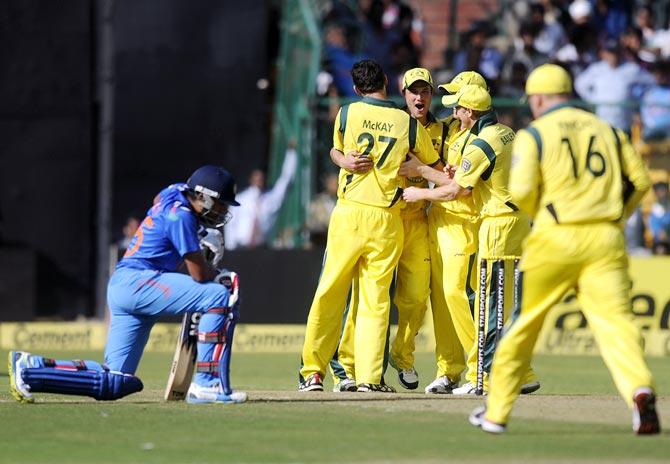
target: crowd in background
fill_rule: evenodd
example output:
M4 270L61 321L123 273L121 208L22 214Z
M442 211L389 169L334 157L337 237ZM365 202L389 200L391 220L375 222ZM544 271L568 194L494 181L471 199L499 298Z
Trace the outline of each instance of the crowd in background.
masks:
M488 80L500 120L518 130L529 122L527 110L518 103L524 92L525 80L531 70L543 63L552 62L563 65L574 77L576 96L591 106L599 116L628 133L642 150L649 146L658 147L666 153L670 152L670 0L644 1L602 0L541 0L533 2L519 0L506 2L506 8L474 22L461 33L458 46L445 51L442 69L433 70L439 82L445 82L463 70L476 70ZM323 65L317 81L317 93L330 103L321 106L321 140L328 146L332 120L340 104L354 96L349 70L355 61L371 57L381 63L389 78L389 92L391 96L399 94L398 79L406 69L421 65L426 45L425 25L416 4L401 0L334 0L323 18ZM668 172L661 170L652 174L656 183L643 206L629 221L626 232L632 252L668 254L670 232L670 211L667 192ZM323 180L335 169L325 161L319 171ZM317 228L312 220L307 229Z
M466 30L461 32L458 46L445 52L445 61L441 70L433 70L444 82L463 70L476 70L486 78L494 96L517 99L523 96L525 81L530 71L542 63L555 62L564 65L574 76L577 95L594 106L598 115L625 131L630 132L638 109L641 116L642 134L645 139L664 137L670 129L670 107L663 107L662 102L670 102L669 78L670 68L670 1L662 0L648 3L618 0L541 0L535 3L526 1L507 2L507 7L488 19L477 20ZM420 65L426 44L424 22L418 9L401 0L333 0L330 10L323 18L323 71L318 78L317 92L322 95L354 97L349 71L353 63L364 58L376 59L388 72L390 95L399 95L398 77L407 69ZM639 108L632 102L641 102Z
M386 72L390 82L397 82L407 69L419 66L425 42L424 23L419 14L407 2L388 0L360 0L356 2L341 0L334 0L330 10L323 19L323 61L326 74L322 74L321 93L328 91L332 84L332 90L342 97L355 97L350 76L350 70L353 64L363 58L375 59ZM399 85L389 85L390 95L399 95Z
M446 82L461 71L476 70L486 78L493 96L499 120L517 130L530 123L529 111L521 101L527 76L538 65L549 62L563 65L573 75L576 96L591 106L599 116L631 135L639 148L648 155L658 152L670 155L670 0L643 1L605 0L509 0L500 11L488 11L459 33L459 41L444 50L441 68L431 70L438 83ZM316 81L316 153L327 153L332 145L332 123L340 105L355 97L350 73L353 63L365 58L373 59L381 64L389 79L389 97L400 101L400 80L406 69L421 66L428 45L425 22L417 3L406 0L331 0L322 18L322 67ZM249 199L235 213L226 231L228 248L282 247L280 238L270 242L279 209L296 175L295 151L290 147L281 174L272 187L265 186L265 172L255 170L247 181L240 179L241 197ZM670 205L668 197L668 170L651 171L655 186L625 227L630 252L638 254L670 254ZM336 201L337 169L325 155L316 157L317 193L308 208L303 232L312 246L325 246L329 218ZM439 99L434 99L439 118Z

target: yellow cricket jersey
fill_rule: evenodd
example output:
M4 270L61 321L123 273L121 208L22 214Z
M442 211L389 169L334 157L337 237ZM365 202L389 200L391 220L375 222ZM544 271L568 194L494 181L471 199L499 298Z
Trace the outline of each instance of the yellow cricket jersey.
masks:
M339 175L338 198L367 205L390 208L404 203L399 201L402 195L403 179L398 174L399 167L410 150L424 163L432 166L440 161L426 129L407 113L390 101L364 97L361 101L345 105L339 110L335 123L333 137L334 148L345 154L354 150L373 159L373 168L364 174L353 174L341 168Z
M460 131L460 121L452 116L450 116L443 120L437 121L431 113L430 116L429 123L426 127L431 137L433 145L442 161L446 164L447 160L447 150L450 143Z
M576 224L618 221L630 214L650 186L649 176L640 157L633 148L625 134L589 112L567 104L555 105L525 129L518 132L513 148L512 170L510 177L510 190L514 203L534 218L534 229L553 224Z
M452 116L448 116L447 118L437 121L438 125L431 125L427 126L434 145L442 162L447 164L448 150L449 146L466 130L460 130L460 120L459 120ZM443 132L438 135L438 127ZM439 125L441 122L442 126Z
M444 121L438 121L430 111L427 117L428 119L427 124L424 126L430 137L433 147L442 161L446 159L449 135L460 127L460 122L452 117ZM405 218L425 210L427 201L417 201L419 202L408 203L401 213ZM414 186L421 188L428 188L428 182L422 177L409 177L405 178L404 187Z
M500 216L518 210L512 199L508 189L511 161L512 148L515 135L512 129L498 122L495 113L489 112L481 117L469 132L477 136L465 148L460 165L457 169L454 179L462 188L474 189L473 195L478 206L482 217Z
M432 204L441 208L452 214L456 215L464 219L475 220L478 218L478 210L473 195L469 195L456 198L457 199L450 201L434 201ZM459 130L452 134L447 151L446 163L452 165L457 166L461 164L463 154L468 144L478 137L467 130Z

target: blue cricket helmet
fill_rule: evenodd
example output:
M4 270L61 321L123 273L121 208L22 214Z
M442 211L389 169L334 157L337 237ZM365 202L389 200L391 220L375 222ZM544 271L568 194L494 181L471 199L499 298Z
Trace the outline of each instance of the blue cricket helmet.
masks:
M187 180L187 184L189 188L199 199L202 203L202 209L198 214L200 222L206 227L219 228L224 226L232 217L228 210L228 206L238 206L241 204L235 200L236 186L233 176L226 170L221 167L212 165L205 165L196 170Z
M187 184L191 190L198 192L213 198L217 201L234 206L238 206L241 204L235 200L236 188L236 184L234 178L228 171L221 167L212 165L206 165L197 169L188 179Z

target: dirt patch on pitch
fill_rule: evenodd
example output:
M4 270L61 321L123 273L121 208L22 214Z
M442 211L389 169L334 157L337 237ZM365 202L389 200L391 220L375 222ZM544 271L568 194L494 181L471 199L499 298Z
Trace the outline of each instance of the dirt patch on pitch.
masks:
M384 394L380 393L345 393L278 391L249 391L249 402L296 402L337 403L365 408L381 409L389 412L412 411L431 411L467 415L477 406L483 404L485 398L466 396L413 394L409 393ZM611 423L630 421L631 414L623 400L616 396L595 396L539 395L534 394L519 397L514 409L514 417L589 423ZM659 398L658 405L662 423L670 423L670 398Z
M248 390L249 403L307 403L330 404L341 406L354 406L358 408L370 408L393 413L402 412L419 412L428 411L452 414L468 415L474 407L481 405L485 401L482 397L443 395L428 395L421 393L377 393L272 391ZM624 423L630 420L630 412L623 400L616 396L593 396L541 395L533 394L520 397L515 406L513 417L587 423ZM117 402L123 403L150 404L161 403L165 405L174 404L164 402L162 390L148 389L137 395L132 395ZM36 399L36 404L62 403L101 404L90 398L40 394ZM670 397L661 397L658 401L658 409L661 415L661 424L670 424ZM0 393L0 403L16 403L8 394Z

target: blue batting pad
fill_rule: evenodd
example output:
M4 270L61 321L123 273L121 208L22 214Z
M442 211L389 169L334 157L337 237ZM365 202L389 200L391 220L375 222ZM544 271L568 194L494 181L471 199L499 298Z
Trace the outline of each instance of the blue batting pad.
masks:
M31 392L39 392L86 396L101 400L114 400L142 390L143 385L140 379L132 375L108 370L107 368L94 361L83 360L63 361L31 356L31 364L39 366L25 368L22 373L22 377L25 383L29 385Z
M232 315L233 317L226 323L224 327L226 331L226 345L219 363L219 378L220 378L223 391L226 395L230 395L233 391L230 382L230 365L233 341L234 332L239 313L235 310Z

